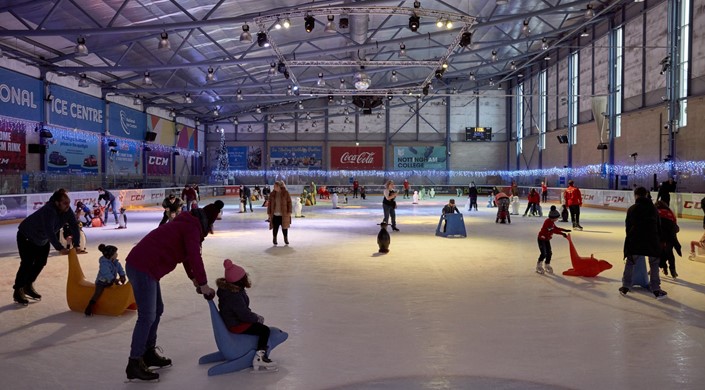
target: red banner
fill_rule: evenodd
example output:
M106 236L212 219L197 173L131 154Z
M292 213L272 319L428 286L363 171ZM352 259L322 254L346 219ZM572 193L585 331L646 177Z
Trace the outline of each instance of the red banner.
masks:
M0 170L26 170L26 130L29 122L17 120L10 120L0 119Z
M146 153L146 170L147 174L152 175L167 175L171 174L172 160L171 162L172 155L170 151L166 150L153 150Z
M331 147L331 169L354 170L370 170L383 169L384 165L384 147L362 147L356 146L354 147Z

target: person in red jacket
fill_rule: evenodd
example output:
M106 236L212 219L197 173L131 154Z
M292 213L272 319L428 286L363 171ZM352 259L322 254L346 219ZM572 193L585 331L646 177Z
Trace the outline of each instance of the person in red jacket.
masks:
M538 192L532 187L528 196L528 204L523 216L526 217L528 212L531 211L531 216L538 216L537 206L539 205L540 201L540 196Z
M158 355L156 345L157 331L164 308L160 285L160 279L175 269L180 262L199 293L212 300L216 292L209 286L201 253L201 246L204 239L210 232L224 205L222 201L218 200L201 209L197 208L179 214L169 223L160 226L144 236L130 252L126 259L126 273L132 284L138 313L132 336L130 355L126 371L127 379L156 380L160 375L152 371L148 367L163 367L171 365L171 359Z
M564 198L566 206L568 206L570 213L572 223L574 230L583 230L583 228L580 224L580 208L582 205L583 199L580 190L574 186L574 180L569 180L567 188L564 193Z
M538 240L537 240L540 253L536 267L536 272L540 274L544 274L544 269L548 274L553 274L553 270L550 264L552 253L550 241L554 233L559 234L567 238L566 232L570 232L570 230L560 228L555 225L555 222L559 219L560 215L555 206L551 206L551 208L547 218L544 222L538 236ZM545 267L543 264L545 259Z

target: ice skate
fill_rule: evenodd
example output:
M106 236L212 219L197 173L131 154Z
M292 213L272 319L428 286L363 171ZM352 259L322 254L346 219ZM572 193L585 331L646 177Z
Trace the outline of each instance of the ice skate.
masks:
M159 374L154 372L145 366L142 358L137 358L135 359L131 358L128 360L128 364L126 368L127 382L131 382L136 379L143 381L159 381Z
M29 284L23 288L23 291L26 296L34 300L40 301L42 297L40 294L35 291L32 284Z
M657 300L661 300L666 298L667 294L665 291L661 290L657 290L653 292L655 297Z
M622 296L626 296L629 291L629 288L625 287L621 287L620 286L619 291Z
M696 257L696 253L695 252L691 252L688 258L689 260L694 261Z
M536 273L540 274L544 274L544 269L542 265L542 263L538 262L536 268Z
M172 366L172 360L163 356L159 355L157 351L162 352L161 347L152 347L147 349L147 350L142 357L145 367L156 367L161 368L168 367Z
M544 269L545 267L545 271L549 274L553 274L553 269L551 265L549 264L545 264Z
M26 297L24 293L22 288L15 288L13 295L13 301L24 306L27 306L29 302Z
M252 373L261 373L274 372L278 371L277 364L269 359L266 355L264 350L257 350L252 364L253 368Z
M578 224L574 227L575 230L579 230L582 231L583 229L583 227Z

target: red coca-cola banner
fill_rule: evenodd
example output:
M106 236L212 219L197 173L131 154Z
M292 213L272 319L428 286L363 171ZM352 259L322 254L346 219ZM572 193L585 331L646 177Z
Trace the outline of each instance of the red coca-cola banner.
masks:
M354 170L370 170L383 169L384 165L384 147L362 147L356 146L354 147L331 147L331 169Z

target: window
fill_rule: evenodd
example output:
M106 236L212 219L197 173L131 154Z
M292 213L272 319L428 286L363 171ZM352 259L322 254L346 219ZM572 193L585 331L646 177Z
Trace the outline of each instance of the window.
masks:
M614 104L615 110L615 130L614 134L616 138L621 136L621 118L622 114L623 88L623 72L624 50L624 46L623 27L618 27L614 32L615 46L614 44L615 56L615 65L614 63L615 73Z
M516 145L516 151L518 157L523 151L523 131L524 123L523 118L524 114L523 110L524 102L524 87L522 82L516 86L515 100L516 102L516 136L517 140Z
M690 48L690 1L680 1L680 16L679 14L680 22L679 52L678 75L678 88L679 116L678 114L679 121L678 126L683 127L687 126L687 106L689 65L688 63Z
M569 138L570 143L573 145L577 144L577 135L579 88L579 53L576 51L569 55L569 85L568 116Z
M539 73L538 79L539 99L539 121L538 125L539 129L539 149L543 150L546 146L545 137L546 139L547 123L547 87L546 82L547 76L547 72L548 71L544 70Z

